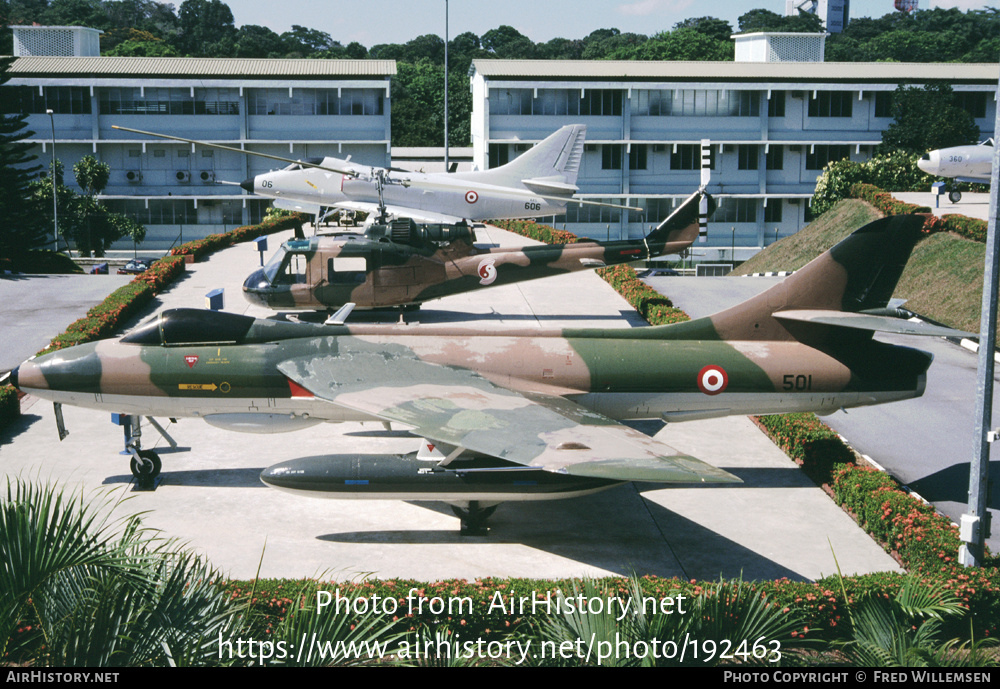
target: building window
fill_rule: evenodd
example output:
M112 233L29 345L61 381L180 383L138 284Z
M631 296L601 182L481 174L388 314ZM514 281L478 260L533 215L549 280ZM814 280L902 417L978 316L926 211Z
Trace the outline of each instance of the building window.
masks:
M591 223L612 224L620 222L623 212L618 208L577 204L568 204L566 211L566 223ZM588 198L585 200L620 205L624 202L622 198Z
M779 199L770 199L764 208L764 223L780 223L782 220L782 210L783 202Z
M580 103L580 116L621 116L623 112L623 91L618 89L595 89L585 91Z
M710 218L710 222L723 223L757 223L757 217L758 199L735 198L721 198L719 202L719 206Z
M820 91L809 99L808 113L809 117L852 117L853 96L852 92L836 91Z
M634 144L630 147L629 158L629 170L646 170L648 163L648 145L642 144Z
M622 145L618 144L605 144L601 146L602 156L602 170L622 170Z
M768 100L768 117L785 117L785 103L786 91L772 91Z
M881 91L875 93L875 111L874 116L878 118L888 118L893 117L892 107L893 103L893 93L890 91Z
M807 154L806 159L806 170L822 170L828 163L841 160L850 157L850 145L814 145Z
M91 114L91 101L88 89L81 87L61 87L47 86L43 88L43 93L39 94L37 87L4 87L4 97L0 102L0 112L7 114L45 114L48 109L53 110L54 114Z
M509 162L509 144L490 144L489 147L489 162L488 160L489 169L494 169L503 166Z
M771 145L766 154L766 170L783 170L783 155L784 147L779 145Z
M249 89L248 100L249 115L384 115L384 91L377 89L341 89L338 96L338 89L293 89L290 96L288 88L276 88L272 89Z
M955 92L955 102L957 106L965 110L971 114L973 118L986 118L986 94L983 92Z
M671 170L701 170L701 146L697 144L679 144L671 154ZM709 169L715 169L715 152L714 148L710 148L710 156Z
M740 144L738 147L738 170L758 170L759 166L759 146L751 144Z
M649 90L639 89L633 99L633 114L640 115L716 117L717 116L730 117L759 116L760 91L699 89L661 90Z

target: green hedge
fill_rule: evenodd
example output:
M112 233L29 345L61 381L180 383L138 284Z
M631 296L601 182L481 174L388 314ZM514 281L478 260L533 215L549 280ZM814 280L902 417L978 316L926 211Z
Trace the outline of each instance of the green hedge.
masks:
M0 430L12 423L20 416L20 410L17 390L9 385L4 385L0 387Z
M257 225L239 227L226 233L209 235L203 239L195 240L171 249L171 255L176 256L193 255L195 260L200 260L214 252L228 247L234 244L252 240L260 236L290 229L301 228L309 217L299 212L292 215L268 218Z
M968 239L982 243L986 242L987 225L986 221L957 214L949 214L942 216L930 216L925 220L924 232L928 234L945 231L952 232ZM886 215L895 215L915 213L931 213L930 208L900 201L881 189L869 184L856 184L851 186L847 196L864 200Z

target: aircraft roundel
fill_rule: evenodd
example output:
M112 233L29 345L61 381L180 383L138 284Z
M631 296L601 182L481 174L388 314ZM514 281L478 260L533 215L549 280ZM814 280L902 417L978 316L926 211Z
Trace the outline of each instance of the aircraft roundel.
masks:
M475 204L478 200L478 194L475 190L471 190L465 193L465 200L470 204Z
M481 285L490 285L496 280L498 273L494 264L495 258L484 258L480 263L478 267L478 273Z
M708 395L715 395L724 391L728 385L728 376L724 369L716 365L706 365L698 374L698 386L701 391Z

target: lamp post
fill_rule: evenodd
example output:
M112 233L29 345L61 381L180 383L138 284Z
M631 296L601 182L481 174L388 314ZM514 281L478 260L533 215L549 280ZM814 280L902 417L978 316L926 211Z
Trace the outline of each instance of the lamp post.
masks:
M57 205L57 192L56 169L54 117L54 111L48 108L45 113L49 115L52 135L51 158L52 156L51 173L53 196L54 244L54 251L58 253L58 228Z
M444 147L445 145L444 155L445 171L448 172L450 167L449 152L448 102L448 42L449 38L448 15L448 0L445 0L446 12L445 42L444 49Z

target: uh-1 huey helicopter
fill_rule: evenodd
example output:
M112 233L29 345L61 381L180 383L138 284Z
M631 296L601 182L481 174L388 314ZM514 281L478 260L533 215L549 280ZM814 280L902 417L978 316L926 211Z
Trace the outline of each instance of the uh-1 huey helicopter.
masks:
M375 220L363 233L345 233L286 241L267 265L253 272L244 283L244 295L250 302L275 309L325 310L352 303L359 309L414 306L426 301L466 291L681 252L692 244L710 210L704 170L701 189L682 203L671 215L641 239L525 247L516 249L476 246L470 221L535 217L562 214L569 203L612 207L638 213L644 209L574 198L586 132L586 125L566 125L508 164L490 170L432 174L365 166L334 158L290 159L172 136L118 127L122 130L289 162L287 167L258 175L239 184L246 191L276 199L276 205L318 214L323 207L368 211Z

